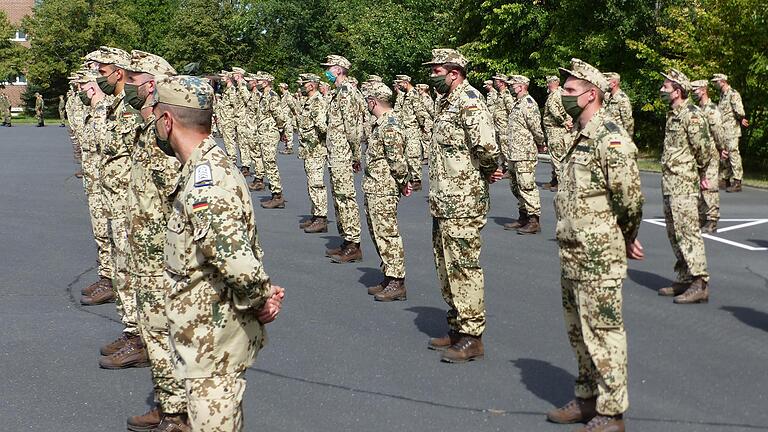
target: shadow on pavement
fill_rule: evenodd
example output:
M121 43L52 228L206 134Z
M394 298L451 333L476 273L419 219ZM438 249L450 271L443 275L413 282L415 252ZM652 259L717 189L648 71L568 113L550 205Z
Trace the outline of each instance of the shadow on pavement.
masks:
M492 219L494 223L498 225L503 227L505 223L510 223L517 220L509 217L505 217L491 216L490 219Z
M746 241L748 241L752 243L757 247L768 247L768 240L758 239L750 239Z
M763 312L749 307L727 306L724 306L719 309L732 313L731 314L738 320L747 325L763 331L768 332L768 313Z
M404 310L415 313L414 323L418 329L420 331L430 337L440 337L446 335L448 330L445 315L445 311L441 309L433 307L420 307L412 307L404 309Z
M654 273L633 269L628 269L628 277L634 282L651 290L656 291L661 288L671 285L672 281L664 277Z
M529 391L539 398L550 403L555 407L559 407L563 405L573 398L573 385L575 377L567 371L548 362L540 360L528 358L515 359L510 362L520 370L521 381Z
M381 270L377 268L367 267L359 267L356 269L363 273L358 280L362 285L367 286L373 286L379 283L383 277Z

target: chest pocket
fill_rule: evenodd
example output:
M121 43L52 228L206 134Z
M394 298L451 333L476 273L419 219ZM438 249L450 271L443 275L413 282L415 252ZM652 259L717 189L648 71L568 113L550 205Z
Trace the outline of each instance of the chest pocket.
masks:
M594 169L593 165L595 162L592 153L576 152L571 159L571 169L574 192L581 197L590 197L602 193L603 189L601 179Z
M188 244L188 234L185 225L185 221L178 208L174 208L169 218L167 225L167 232L165 248L165 258L167 267L174 273L180 275L186 275L188 268L188 258L189 254L187 250Z

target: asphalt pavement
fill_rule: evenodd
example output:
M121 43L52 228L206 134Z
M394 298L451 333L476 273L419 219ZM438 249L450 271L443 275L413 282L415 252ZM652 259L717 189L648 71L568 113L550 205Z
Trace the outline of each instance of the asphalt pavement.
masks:
M327 234L306 235L296 227L309 210L303 166L294 155L278 157L288 206L283 210L255 209L266 269L275 282L287 288L286 299L280 318L268 327L269 342L248 374L244 407L247 431L522 431L570 431L572 427L545 423L544 412L571 399L576 364L564 331L559 284L559 262L554 235L552 193L542 191L542 234L522 237L501 227L516 216L516 206L506 181L492 185L492 208L483 235L482 265L485 270L488 323L484 338L486 359L462 365L441 364L437 353L426 349L427 339L445 334L444 306L432 261L430 218L423 190L401 201L399 218L406 251L408 301L376 304L364 290L379 280L378 260L365 226L363 230L363 262L345 265L332 264L324 256L325 248L339 243L334 223ZM113 304L90 307L79 306L79 290L95 280L96 255L81 181L73 176L76 169L66 128L0 127L0 399L0 431L123 431L126 416L145 413L152 399L149 368L111 371L98 369L98 348L118 335L121 329ZM632 262L624 288L624 313L629 342L629 392L628 431L747 431L768 429L768 192L750 188L739 194L722 194L722 231L705 241L711 278L711 298L709 304L680 306L655 293L673 279L674 258L664 230L659 175L644 172L642 178L646 204L639 238L646 250L646 261ZM538 164L537 182L549 180L549 164ZM254 193L255 203L269 194Z

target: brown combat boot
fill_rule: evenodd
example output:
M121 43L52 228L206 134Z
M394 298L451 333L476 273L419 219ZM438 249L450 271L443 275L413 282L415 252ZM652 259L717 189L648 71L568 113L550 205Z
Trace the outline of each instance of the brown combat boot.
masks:
M360 261L362 260L362 251L359 243L354 243L348 242L346 248L342 249L340 253L336 255L331 256L331 261L335 263L348 263Z
M577 429L573 432L624 432L625 428L623 419L623 415L611 416L606 416L598 414L594 417L583 427Z
M718 183L718 189L722 190L728 188L726 187L730 186L729 181L724 179L720 179Z
M383 280L378 284L375 286L369 287L366 292L370 295L374 295L379 293L383 291L389 284L391 279L387 276L385 276Z
M392 278L387 286L380 292L374 295L374 299L381 302L402 301L408 300L407 299L406 287L404 283L404 278Z
M539 216L530 216L527 223L523 226L517 229L517 233L520 235L533 234L540 233L541 229L539 222Z
M460 339L444 351L440 361L451 363L463 363L476 360L481 360L484 356L484 349L481 337L477 337L465 334L461 334Z
M327 217L317 217L311 224L304 228L304 233L326 233L328 230Z
M159 425L152 432L191 432L192 430L188 423L188 419L187 414L165 414L163 418Z
M412 190L414 191L418 191L422 190L422 182L420 181L414 181L412 184Z
M717 228L717 221L709 220L707 220L701 229L701 232L711 234L716 232Z
M672 285L673 286L660 288L658 291L658 296L677 296L683 293L687 290L691 283L689 282L673 282Z
M81 290L81 294L88 296L92 294L98 286L103 285L108 285L111 290L112 284L111 279L102 276L99 280L93 283L87 287Z
M267 209L281 209L285 208L285 201L282 193L273 193L271 199L265 202L261 202L261 207Z
M139 337L139 336L124 332L121 332L120 336L115 340L105 345L100 348L100 355L107 356L113 354L121 349L128 343L130 343Z
M73 175L77 178L82 178L83 176L83 172L84 171L80 170L78 171Z
M247 177L251 175L249 167L245 166L242 166L241 168L241 172L243 176Z
M524 226L528 223L529 216L524 212L520 211L518 219L512 222L504 224L504 230L512 230L520 228Z
M558 190L558 184L553 184L555 185L550 186L549 190L552 192L557 192Z
M741 180L737 180L735 179L730 186L726 188L726 192L729 193L733 193L742 192L742 182Z
M327 249L325 253L325 256L330 258L331 257L335 255L339 255L347 246L350 242L346 241L348 240L343 240L342 244L336 248Z
M161 418L161 413L159 407L154 407L144 414L130 417L127 420L127 430L135 432L148 432L152 431L160 424Z
M461 336L458 332L450 331L447 335L437 338L431 338L428 343L428 349L438 351L444 351L451 347L454 344L459 341Z
M249 190L254 191L261 191L265 189L265 185L262 179L254 179L252 183L248 184L248 186Z
M596 408L596 397L586 399L576 398L570 401L563 406L552 410L547 413L547 420L553 423L562 424L585 423L589 421L597 415Z
M100 285L89 295L81 297L80 303L87 306L96 305L115 302L115 294L111 284L109 286L105 285Z
M303 229L302 230L309 226L315 221L316 217L314 216L311 217L311 218L303 220L303 221L299 223L299 229Z
M701 278L696 278L684 293L676 296L673 301L677 304L683 304L706 303L708 302L708 283Z
M109 369L114 370L119 369L149 367L150 365L146 348L138 337L131 342L126 344L118 351L110 355L102 357L99 361L99 366L104 369Z

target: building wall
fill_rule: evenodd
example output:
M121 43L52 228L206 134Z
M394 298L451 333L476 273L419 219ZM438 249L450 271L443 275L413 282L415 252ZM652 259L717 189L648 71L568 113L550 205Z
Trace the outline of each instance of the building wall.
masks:
M26 16L32 14L35 0L0 0L0 10L3 10L7 15L11 24L20 30L21 20ZM9 98L14 107L21 107L21 100L20 96L26 91L26 84L9 83L3 90ZM17 38L18 35L12 35L12 40L28 48L30 45L24 34L21 34L22 38Z

